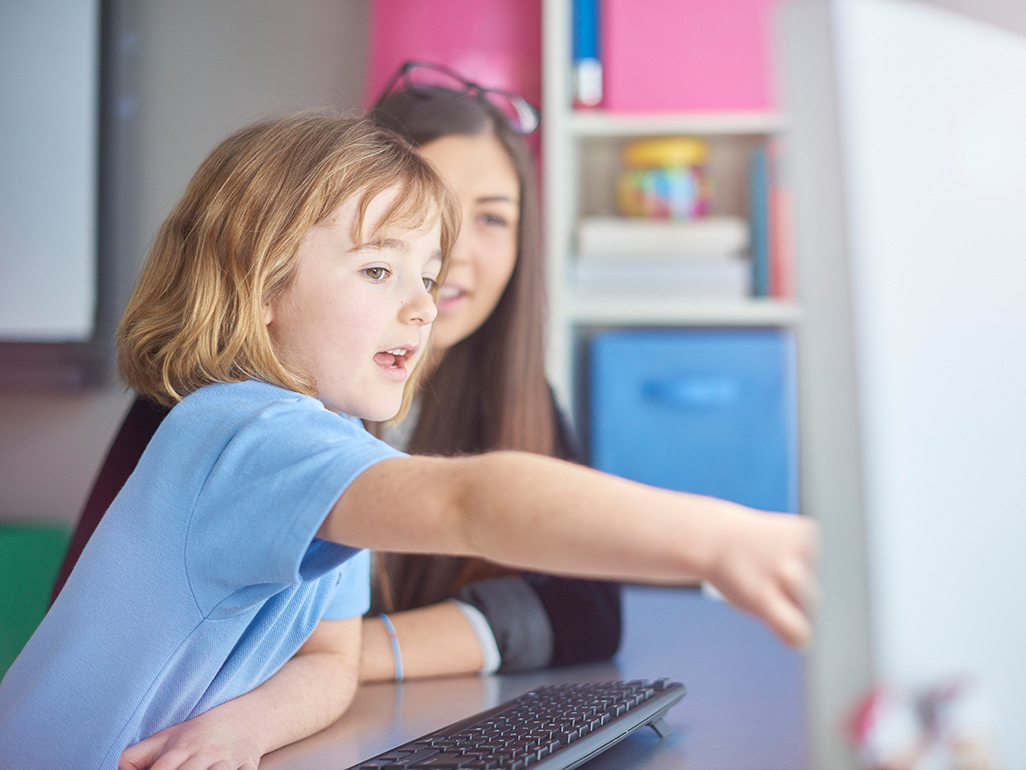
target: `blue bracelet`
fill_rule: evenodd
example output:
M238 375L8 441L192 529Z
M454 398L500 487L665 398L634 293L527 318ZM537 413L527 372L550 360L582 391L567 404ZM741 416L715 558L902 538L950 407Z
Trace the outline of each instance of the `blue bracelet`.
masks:
M385 628L390 640L393 654L395 669L395 682L402 682L404 677L401 653L399 641L395 628L391 620L386 614L383 613L378 616Z

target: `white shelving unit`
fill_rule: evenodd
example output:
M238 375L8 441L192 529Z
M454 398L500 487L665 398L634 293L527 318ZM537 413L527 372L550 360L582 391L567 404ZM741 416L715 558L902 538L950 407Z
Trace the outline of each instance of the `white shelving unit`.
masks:
M599 136L622 136L627 137L651 135L697 135L770 134L780 132L786 127L784 118L776 113L711 113L676 115L653 114L645 115L631 115L584 111L577 111L570 109L566 119L567 128L574 137Z
M543 198L550 312L548 356L549 378L563 402L573 406L575 342L579 330L599 327L788 326L796 324L800 314L794 303L764 298L745 300L696 299L664 290L645 292L584 289L573 284L574 234L581 214L611 213L621 146L634 138L681 135L702 137L711 143L709 173L725 212L739 214L746 212L746 149L786 129L786 120L778 113L735 113L628 115L605 113L600 110L574 110L571 105L571 0L543 0Z

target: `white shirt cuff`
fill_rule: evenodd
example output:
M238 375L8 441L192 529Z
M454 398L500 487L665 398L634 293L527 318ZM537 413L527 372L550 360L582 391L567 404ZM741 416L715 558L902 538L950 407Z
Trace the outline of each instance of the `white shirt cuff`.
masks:
M479 673L490 674L498 670L501 663L501 658L496 641L486 618L476 607L455 599L450 599L461 611L472 627L478 639L484 661Z

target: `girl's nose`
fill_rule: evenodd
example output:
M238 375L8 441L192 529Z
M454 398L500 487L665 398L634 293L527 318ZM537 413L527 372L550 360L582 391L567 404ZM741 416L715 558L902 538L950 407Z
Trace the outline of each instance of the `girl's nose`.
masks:
M403 304L402 313L403 320L408 323L420 325L426 325L432 323L437 315L437 307L433 298L423 283L419 283L419 288L415 285L411 294Z

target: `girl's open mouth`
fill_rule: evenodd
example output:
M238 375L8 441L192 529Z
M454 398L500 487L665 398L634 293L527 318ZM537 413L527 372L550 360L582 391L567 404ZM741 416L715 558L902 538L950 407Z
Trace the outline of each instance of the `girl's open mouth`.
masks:
M406 377L407 373L407 364L415 349L398 347L374 354L374 361L390 375L398 379L402 379Z

